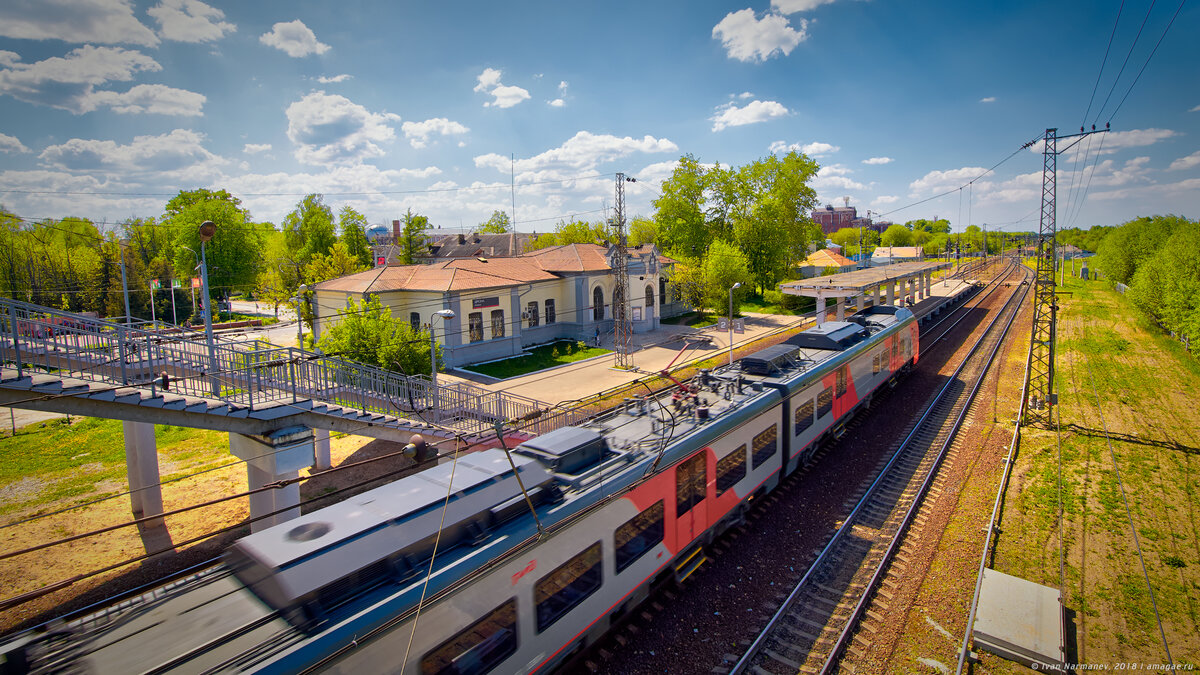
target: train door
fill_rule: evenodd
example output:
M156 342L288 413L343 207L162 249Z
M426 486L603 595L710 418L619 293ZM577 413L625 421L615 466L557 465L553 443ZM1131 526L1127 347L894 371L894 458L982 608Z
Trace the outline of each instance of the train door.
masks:
M677 550L681 549L703 532L707 526L707 504L706 500L707 478L707 459L705 450L678 464L676 471L677 500L676 517L676 534Z

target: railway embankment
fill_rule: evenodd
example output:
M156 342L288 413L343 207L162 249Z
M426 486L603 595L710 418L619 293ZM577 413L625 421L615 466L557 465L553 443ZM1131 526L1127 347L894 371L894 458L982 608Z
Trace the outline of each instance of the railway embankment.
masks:
M1200 663L1200 513L1200 363L1139 315L1130 302L1100 282L1068 278L1060 303L1056 385L1060 398L1053 429L1024 428L1006 495L990 568L1064 591L1067 618L1067 656L1072 663L1091 667L1160 669L1169 664L1185 670ZM1011 349L995 387L996 402L976 409L965 442L979 445L978 459L965 474L951 501L938 507L937 517L946 523L940 538L923 546L924 570L905 581L909 598L889 618L896 629L878 637L872 666L879 672L935 672L946 666L953 673L969 610L983 538L1011 433L1024 367L1029 323L1027 319L1025 345ZM1013 673L1029 670L984 652L967 673Z

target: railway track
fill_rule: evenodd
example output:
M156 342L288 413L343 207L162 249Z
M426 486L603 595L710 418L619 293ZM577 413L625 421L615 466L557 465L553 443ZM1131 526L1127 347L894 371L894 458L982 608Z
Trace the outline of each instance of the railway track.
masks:
M1018 286L974 345L971 351L926 409L862 497L743 656L730 668L732 673L832 673L860 624L869 632L870 626L860 623L888 565L906 562L898 551L922 501L935 482L938 467L952 451L951 446L987 370L999 348L1029 287Z

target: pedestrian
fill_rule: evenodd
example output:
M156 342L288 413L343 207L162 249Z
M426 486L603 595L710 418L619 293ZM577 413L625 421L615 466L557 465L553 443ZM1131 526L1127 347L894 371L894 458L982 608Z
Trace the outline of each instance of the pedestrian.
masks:
M595 347L600 347L601 340L600 335L600 330L598 326L595 333L594 344Z

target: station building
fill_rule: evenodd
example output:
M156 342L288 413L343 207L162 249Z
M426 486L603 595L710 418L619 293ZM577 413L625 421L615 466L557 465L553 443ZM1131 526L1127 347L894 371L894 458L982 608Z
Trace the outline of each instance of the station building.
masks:
M344 313L351 299L357 303L372 295L396 317L407 320L418 331L432 323L447 366L451 367L521 355L525 348L563 338L588 341L613 331L616 254L615 245L572 244L541 249L513 257L490 258L480 257L439 260L423 265L388 265L315 284L313 291L314 327L317 338ZM673 266L675 261L660 254L654 245L628 248L627 283L633 331L638 334L656 329L662 316L663 302L670 290L664 268ZM454 318L442 319L434 314L443 309L453 310Z

